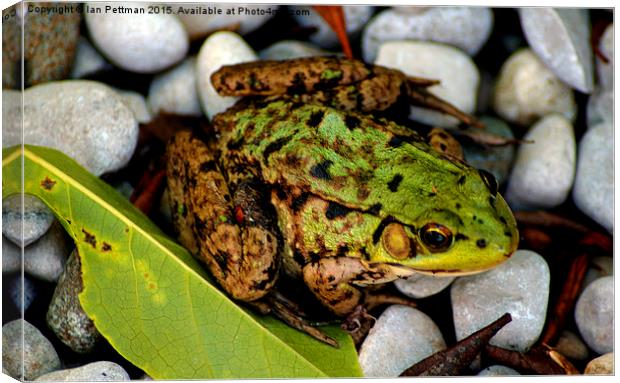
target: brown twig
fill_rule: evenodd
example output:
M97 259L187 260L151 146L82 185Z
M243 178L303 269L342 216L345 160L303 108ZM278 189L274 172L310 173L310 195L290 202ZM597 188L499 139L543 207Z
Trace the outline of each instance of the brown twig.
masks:
M349 58L353 59L353 54L346 31L346 23L344 18L344 14L342 6L312 6L326 22L327 22L337 35L342 47L344 54Z
M144 213L148 215L160 196L163 189L163 183L165 175L165 171L160 169L153 177L149 174L145 174L134 191L130 199L134 205Z
M526 353L506 349L490 345L487 345L484 350L487 357L488 357L499 363L518 370L523 370L544 375L555 375L578 374L578 370L567 360L560 354L551 348L545 345L536 346Z
M520 224L527 225L538 226L550 228L564 228L581 233L585 233L590 232L590 229L585 226L567 218L556 214L544 211L517 211L513 213L515 218Z
M507 313L489 325L465 338L446 350L438 352L419 362L402 373L401 376L453 376L458 375L467 368L488 342L501 328L511 321L511 315Z

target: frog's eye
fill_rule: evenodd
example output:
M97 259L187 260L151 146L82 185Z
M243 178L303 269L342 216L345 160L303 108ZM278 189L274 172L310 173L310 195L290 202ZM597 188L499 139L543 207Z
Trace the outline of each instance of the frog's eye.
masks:
M493 196L496 196L498 191L498 186L497 182L495 178L492 174L487 171L482 169L478 169L478 171L483 181Z
M420 228L420 237L426 246L427 246L433 251L439 251L447 249L452 243L452 234L450 230L446 227L442 225L434 223L429 223Z

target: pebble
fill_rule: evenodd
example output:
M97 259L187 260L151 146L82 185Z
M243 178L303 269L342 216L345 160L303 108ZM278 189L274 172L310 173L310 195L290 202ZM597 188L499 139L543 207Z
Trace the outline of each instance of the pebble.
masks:
M269 4L265 5L237 3L233 4L223 4L203 4L203 8L208 5L213 5L222 10L222 14L204 14L200 13L192 14L178 14L179 19L183 24L191 39L197 39L202 38L214 32L224 30L233 31L242 35L247 34L259 28L273 16L278 10L279 6L274 4ZM240 7L246 8L247 12L227 14L230 9L235 11ZM172 6L178 10L181 6L185 9L192 8L187 5ZM193 4L197 6L200 4Z
M465 161L472 166L477 168L486 170L493 174L499 184L501 184L508 178L515 155L515 147L511 145L496 147L490 146L486 147L465 141L462 145ZM511 139L515 137L511 129L503 120L488 116L481 116L479 119L485 124L487 132Z
M213 87L210 81L211 74L216 71L222 66L257 60L257 56L250 46L237 34L230 32L217 32L205 40L198 54L196 66L198 92L203 109L210 120L216 114L226 110L237 102L238 97L227 97L219 96Z
M379 47L386 41L408 40L431 41L447 44L456 47L473 56L480 50L489 37L493 26L493 15L490 8L482 7L395 7L383 11L374 17L368 24L364 30L362 38L362 52L365 61L371 62L375 59Z
M608 122L613 124L614 98L614 94L613 89L603 89L601 88L594 91L589 97L586 110L587 120L587 126L590 127L594 126L602 122Z
M117 13L108 12L100 13L87 13L85 18L87 27L93 43L113 64L127 71L142 73L154 73L167 68L182 60L189 50L189 38L182 23L175 15L162 13L158 14L147 14L147 4L132 3L132 7L145 9L145 14ZM92 3L88 5L98 8L115 3Z
M93 322L86 314L83 310L79 301L78 294L82 291L83 286L80 269L80 262L76 250L70 256L60 277L47 311L46 320L48 325L60 340L74 351L78 353L90 353L102 337L96 329Z
M456 277L440 277L431 275L417 274L413 274L412 276L394 281L394 284L401 293L412 298L425 298L431 296L440 292L450 285L455 278Z
M138 123L142 124L146 124L152 120L151 113L146 103L144 96L139 93L133 91L120 89L115 89L119 96L122 102L132 111L135 118Z
M614 353L610 352L603 355L590 361L587 365L585 369L584 374L589 375L614 375Z
M312 44L306 42L294 40L282 40L271 45L259 52L258 55L261 60L285 60L297 58L330 55L331 53L320 48Z
M61 151L75 160L96 176L122 168L128 163L136 147L138 136L138 124L131 110L125 106L118 94L111 88L99 82L83 80L68 80L57 82L50 82L27 89L24 93L25 109L23 125L24 143L51 147ZM18 112L12 111L3 123L3 145L13 145L20 142L21 119Z
M603 89L609 90L613 90L613 83L614 79L613 75L614 65L614 27L611 23L605 30L599 42L599 50L607 59L607 63L597 56L596 57L596 63L598 79L598 82Z
M147 99L150 110L155 114L163 112L173 114L202 117L202 111L196 84L196 57L189 57L175 67L154 77L149 88Z
M2 273L7 274L16 272L20 272L22 263L21 256L21 252L20 247L16 246L13 242L9 240L3 235L2 238Z
M60 368L60 360L58 355L51 342L33 325L22 319L17 319L2 326L2 363L3 367L9 375L16 379L27 380L32 380L46 373L56 370Z
M506 194L506 199L513 208L551 208L559 205L565 201L573 185L575 170L576 147L573 129L571 122L561 115L551 114L543 118L531 127L523 139L533 141L533 143L522 143L519 147L516 158L508 183Z
M614 139L613 126L611 122L601 122L587 130L580 142L575 181L572 196L576 205L580 210L602 226L612 234L614 223L614 172L613 168L614 158Z
M22 58L22 21L24 22L23 27L24 59L27 63L27 69L24 73L25 87L41 83L67 78L70 73L73 63L79 35L81 15L77 12L55 13L50 14L33 11L23 15L21 7L17 7L17 16L8 18L2 22L3 36L2 72L3 88L21 88L20 65Z
M41 376L36 379L38 381L125 381L130 380L129 374L119 365L115 363L107 361L100 361L87 364L79 367L51 372Z
M68 237L62 225L56 220L47 233L38 240L24 249L24 269L26 273L38 279L48 282L56 282L61 273L73 243Z
M593 89L593 82L592 49L590 41L590 26L588 10L575 8L528 7L519 9L521 25L524 34L531 48L550 70L555 73L557 77L573 88L584 93L590 93Z
M19 312L26 312L38 295L38 289L31 279L26 276L22 279L20 275L12 278L8 289L11 300ZM22 286L23 288L23 294L22 291Z
M89 40L84 37L79 37L75 58L70 76L71 78L76 79L85 77L106 70L111 69L112 65L93 47Z
M562 333L558 339L556 344L553 348L558 352L564 356L570 359L579 361L584 360L588 357L589 352L587 347L581 339L574 333L565 329Z
M509 122L521 125L528 126L539 118L552 113L559 113L573 122L576 115L576 107L573 92L550 71L530 49L521 49L510 56L502 66L496 83L493 104L495 112L501 117Z
M501 365L493 365L488 367L487 367L478 373L477 376L502 376L521 375L515 370L509 367Z
M476 97L480 77L477 69L471 58L457 48L431 42L407 41L384 42L380 47L375 64L400 70L407 75L440 80L441 83L428 88L429 92L449 102L466 113L473 113L475 109ZM432 110L411 106L410 118L419 122L437 127L454 127L460 123L457 119Z
M392 305L385 310L378 319L361 346L359 353L359 362L365 377L397 377L409 367L431 355L446 348L445 342L439 329L432 319L422 312L414 308L400 305Z
M542 331L545 320L549 294L550 274L549 268L544 258L531 250L518 250L506 262L491 270L480 274L458 278L451 286L451 296L455 329L457 340L461 340L499 318L505 313L510 313L513 320L500 330L489 342L493 345L518 351L525 352L536 342Z
M42 237L48 231L55 219L53 214L45 204L35 196L26 194L23 195L23 220L22 213L21 195L17 194L4 198L2 205L2 231L5 237L18 246L22 245L27 246Z
M326 21L313 9L309 6L290 6L292 12L299 12L292 16L301 28L316 28L316 31L309 36L310 41L322 47L329 49L333 49L339 47L340 43L336 34ZM344 6L343 9L346 32L350 40L355 40L372 15L375 8L370 6L357 5L355 6ZM310 14L301 13L306 11Z
M600 278L589 285L579 297L575 307L575 320L580 333L587 345L598 354L608 353L613 351L613 343L614 339L612 335L614 330L614 276L608 276Z
M613 258L608 256L598 256L590 258L590 266L586 274L583 284L582 290L586 288L589 284L600 278L605 276L609 276L613 275Z

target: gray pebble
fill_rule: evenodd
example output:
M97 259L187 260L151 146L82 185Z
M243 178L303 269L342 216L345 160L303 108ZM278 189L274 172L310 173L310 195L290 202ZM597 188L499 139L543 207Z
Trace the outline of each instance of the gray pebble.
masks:
M258 55L262 60L283 60L306 57L330 55L331 53L306 42L294 40L282 40L271 45L259 52Z
M134 116L138 123L145 124L151 121L152 117L149 109L147 106L144 96L139 93L132 91L120 89L115 89L119 95L123 103L133 112Z
M76 250L70 256L60 277L49 306L46 318L48 325L60 340L74 351L80 353L87 353L92 351L101 337L94 325L93 321L89 318L83 310L79 301L78 295L82 290L83 286L82 282L79 257Z
M588 128L595 126L602 122L608 122L613 124L614 98L614 94L613 89L598 88L592 93L588 99L586 111Z
M558 339L556 345L552 347L558 352L569 359L581 361L586 359L589 354L588 349L584 342L574 333L565 329L562 333Z
M583 283L582 290L586 288L589 284L602 277L609 276L613 276L613 258L608 256L600 256L594 257L590 260L590 266L587 272Z
M515 370L509 367L501 365L493 365L484 369L477 374L477 376L506 376L521 375Z
M614 66L614 26L612 22L605 30L599 42L599 48L601 53L607 58L607 63L597 56L596 57L596 62L598 78L598 81L601 87L608 90L613 90L614 72L613 74Z
M202 116L202 112L196 84L196 57L189 57L180 64L173 68L154 77L150 85L147 100L151 111L155 114L162 112L173 114L193 116Z
M72 244L61 224L56 221L44 236L34 243L28 246L24 250L24 266L25 272L34 277L49 282L56 282L59 276L62 271L68 255L72 246Z
M597 222L611 233L614 225L614 172L613 168L614 158L614 139L613 126L611 122L601 122L587 130L580 142L575 181L572 196L577 207L584 213Z
M81 36L78 41L75 59L70 77L76 79L85 77L101 71L107 70L112 68L112 66L92 45L89 40Z
M38 294L38 290L33 282L26 275L22 280L21 276L17 276L12 278L9 286L9 293L11 300L17 309L21 312L25 311L29 308L32 303L36 298ZM23 288L23 296L22 293L22 286Z
M614 319L614 276L609 276L600 278L589 285L583 292L578 299L575 309L575 320L580 333L587 345L597 353L602 354L613 351L613 343Z
M524 139L533 141L533 143L524 143L520 144L508 183L506 194L506 199L513 208L549 208L557 206L565 201L572 187L575 173L576 146L572 124L564 116L553 114L543 118L530 128Z
M22 319L18 319L5 324L2 328L2 361L3 367L9 375L17 379L28 380L32 380L46 373L60 368L60 361L58 355L51 342L35 327Z
M41 376L36 379L38 381L123 381L130 380L129 374L119 365L115 363L106 361L100 361L87 364L79 367L55 371Z
M387 308L381 315L362 344L359 353L359 362L365 377L397 377L409 367L431 355L446 348L445 342L439 329L429 316L418 310L407 306L394 305Z
M328 49L333 49L339 47L339 40L336 34L326 21L314 10L309 6L289 6L295 12L308 11L310 14L297 14L293 16L294 18L301 27L315 27L317 30L309 36L309 40L315 44ZM343 7L344 20L347 34L351 40L355 39L369 20L373 12L373 7L364 5L352 5Z
M523 352L527 351L536 341L540 335L545 321L549 293L550 273L548 265L542 257L536 253L528 250L518 250L506 262L491 270L480 274L458 278L451 286L451 296L454 322L457 339L460 340L489 324L506 313L511 313L512 321L500 330L489 342L493 345Z
M610 352L603 355L590 361L587 365L585 369L584 374L589 375L614 375L614 353Z
M55 219L53 214L45 204L38 198L32 195L26 194L23 195L23 204L24 216L22 221L21 209L21 195L18 194L9 196L3 200L2 207L2 229L4 236L18 246L22 245L27 246L42 237L48 231ZM23 221L23 233L22 230L22 223Z
M13 273L16 272L20 272L22 265L22 261L21 248L17 246L3 235L2 238L2 270L3 274Z
M531 48L544 63L552 71L563 81L573 88L585 93L590 93L593 88L593 82L592 49L590 41L590 27L588 9L571 8L530 7L519 9L521 24L525 36Z
M456 277L441 277L430 275L426 275L418 273L406 278L402 278L394 281L394 284L400 292L412 298L423 298L431 296L440 292L450 285L455 278Z

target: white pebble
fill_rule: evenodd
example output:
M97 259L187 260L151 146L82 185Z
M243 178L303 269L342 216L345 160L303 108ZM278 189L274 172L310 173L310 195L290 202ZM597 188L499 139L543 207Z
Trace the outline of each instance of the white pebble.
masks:
M614 172L613 168L614 160L614 139L613 126L611 122L602 122L587 130L580 142L575 181L572 196L577 207L584 213L597 222L611 233L614 225Z
M145 124L151 121L152 117L150 111L147 106L144 96L136 92L127 90L119 89L115 89L119 95L123 103L133 112L134 116L139 123Z
M542 331L545 320L549 294L550 272L546 260L536 253L528 250L517 250L510 259L494 269L484 273L458 278L451 286L451 296L454 322L457 339L461 340L491 323L506 313L511 313L512 321L505 326L489 342L496 346L524 352L536 342Z
M552 71L564 82L583 93L590 93L593 88L592 50L590 40L590 23L587 9L571 8L529 7L519 9L520 19L523 32L531 48L544 63Z
M600 57L596 56L596 64L598 77L598 81L601 87L608 90L613 90L613 84L614 78L613 74L614 66L614 26L612 22L605 30L599 42L599 51L607 58L608 62L604 62Z
M573 92L550 71L530 49L522 49L511 55L502 66L496 85L493 105L496 112L507 121L522 125L528 125L541 117L551 113L558 113L573 121L576 115L576 107Z
M473 113L475 109L476 98L480 78L478 70L470 57L458 49L446 45L429 42L403 41L385 42L380 48L375 64L400 70L407 75L439 80L441 83L428 88L429 92L449 102L466 113ZM443 127L453 127L460 123L457 119L432 110L411 106L410 119L434 126Z
M91 44L86 38L81 36L79 38L72 70L70 77L75 79L84 77L111 68L112 66Z
M600 278L589 285L579 297L575 307L575 321L581 335L588 346L597 353L602 354L613 351L614 339L612 335L614 330L614 276L610 276Z
M278 5L270 4L265 5L257 4L245 4L241 3L229 4L212 4L192 4L172 5L188 33L191 39L195 39L206 36L211 33L222 30L229 30L244 35L257 29L270 19L275 14L279 7ZM193 14L181 13L180 8L187 10L191 10L200 6L204 10L210 8L222 11L222 14L210 13L212 14L197 13ZM239 8L243 8L244 12L238 12ZM226 13L234 11L234 14Z
M588 128L589 128L605 121L613 124L614 110L614 94L613 89L598 88L589 96L586 111Z
M610 352L600 356L590 361L587 365L585 369L584 374L589 375L614 375L614 353Z
M100 361L87 364L79 367L55 371L41 376L36 379L36 381L126 381L130 380L128 373L119 365L115 363L106 361Z
M282 40L271 45L258 53L259 57L263 60L283 60L306 57L329 55L331 53L317 47L312 44L306 42L294 40Z
M148 95L148 103L151 110L154 114L162 112L181 115L192 116L201 116L202 112L196 82L196 57L190 57L177 66L167 71L156 76L151 82Z
M459 48L473 56L478 52L487 40L493 27L493 14L489 8L481 7L395 7L381 12L370 21L363 32L362 43L363 56L365 61L372 62L375 58L380 45L386 41L409 40L431 41L448 44Z
M455 277L440 277L431 275L417 274L413 274L412 276L394 281L395 285L400 292L412 298L423 298L431 296L438 293L443 290L451 284Z
M223 66L257 60L256 54L239 35L231 32L217 32L206 39L201 48L197 58L196 71L197 76L198 92L203 109L211 120L216 114L224 111L236 103L238 99L237 97L225 97L218 95L211 83L209 76Z
M387 308L378 319L361 346L359 353L359 362L365 377L397 377L408 368L429 356L446 348L445 342L439 329L429 316L418 310L407 306L394 305Z
M324 48L333 49L339 47L340 43L336 34L326 21L314 10L308 6L290 6L291 10L299 13L292 16L301 27L313 28L317 28L316 32L312 33L309 37L310 41ZM354 5L343 7L344 20L347 34L351 40L355 39L362 29L367 23L373 12L373 7L370 6ZM306 11L310 14L301 13Z
M560 115L553 114L545 117L535 124L524 137L524 140L530 140L534 143L522 143L519 148L508 183L506 199L513 208L549 208L557 206L564 202L568 195L573 184L575 168L576 147L573 128L569 120Z
M174 15L161 13L157 14L150 13L140 14L102 12L104 13L87 13L85 18L87 27L93 42L108 59L120 68L133 72L144 73L154 73L170 66L182 60L185 56L189 48L189 38L180 20ZM147 10L148 5L139 3L125 3L123 6ZM95 3L90 5L98 8L110 5L114 7L119 5L114 3Z
M506 376L521 375L515 370L509 367L501 365L493 365L484 369L477 374L477 376Z

